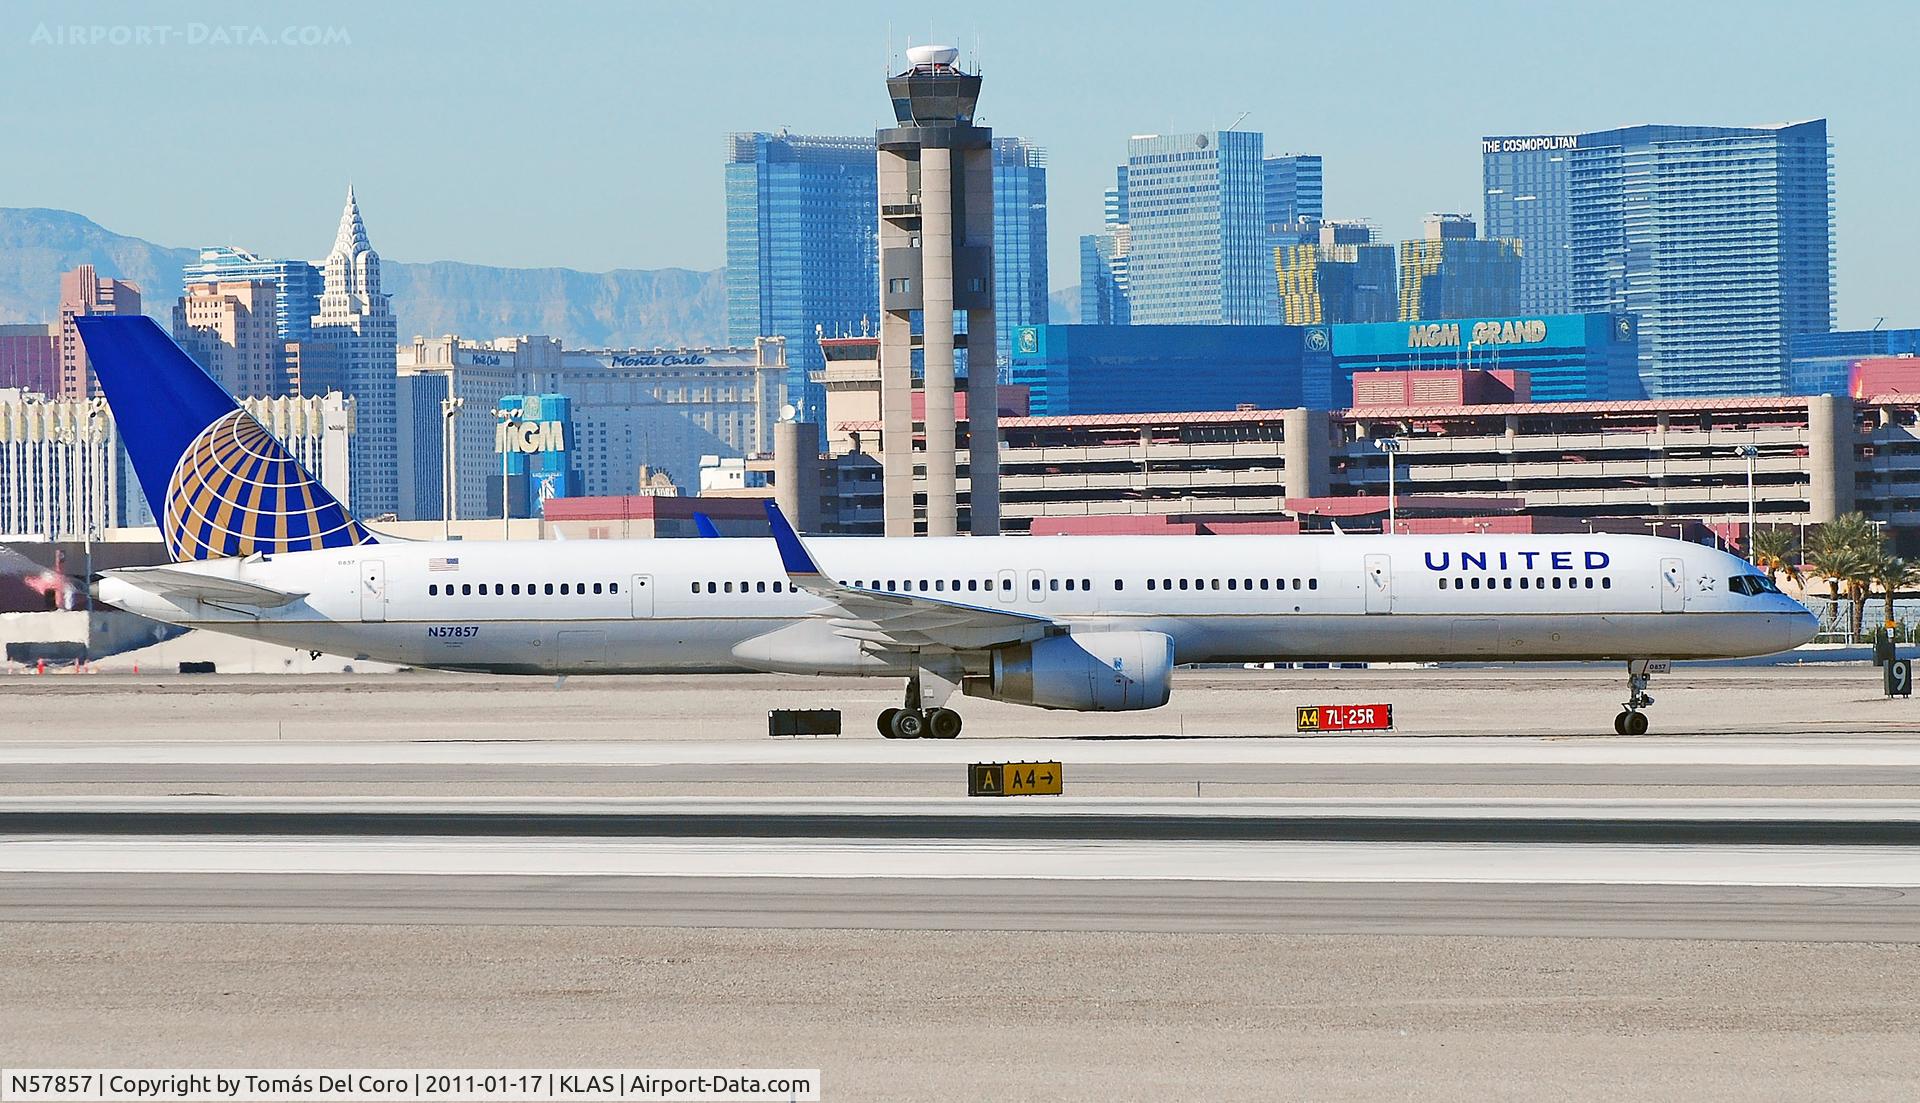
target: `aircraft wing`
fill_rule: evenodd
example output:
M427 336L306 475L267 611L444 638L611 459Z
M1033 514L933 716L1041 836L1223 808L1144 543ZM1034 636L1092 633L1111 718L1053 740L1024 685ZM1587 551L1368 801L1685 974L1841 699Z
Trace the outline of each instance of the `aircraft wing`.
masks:
M112 578L164 598L190 598L216 603L278 609L308 595L304 592L287 591L255 583L161 565L113 569L102 572L103 577Z
M1011 610L970 605L921 594L906 594L846 586L825 575L777 506L769 501L765 505L784 569L795 586L832 602L836 609L819 614L831 619L835 633L886 650L975 650L1026 642L1064 631L1064 626L1050 618Z

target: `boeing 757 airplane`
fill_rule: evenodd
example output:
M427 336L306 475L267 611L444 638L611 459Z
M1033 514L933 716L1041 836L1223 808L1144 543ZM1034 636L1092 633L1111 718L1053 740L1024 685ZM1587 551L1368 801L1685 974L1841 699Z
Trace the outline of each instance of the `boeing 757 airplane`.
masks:
M556 674L759 671L904 679L904 702L879 714L879 731L891 738L957 737L962 717L947 705L956 692L1055 710L1141 710L1166 704L1177 664L1310 661L1625 661L1629 688L1614 731L1645 733L1650 674L1657 661L1754 656L1792 648L1814 636L1816 619L1747 562L1709 547L1653 537L1609 535L1441 536L802 538L769 503L773 539L415 543L375 535L147 318L100 316L75 319L173 563L104 572L99 599L156 620L306 649L430 668L510 674Z

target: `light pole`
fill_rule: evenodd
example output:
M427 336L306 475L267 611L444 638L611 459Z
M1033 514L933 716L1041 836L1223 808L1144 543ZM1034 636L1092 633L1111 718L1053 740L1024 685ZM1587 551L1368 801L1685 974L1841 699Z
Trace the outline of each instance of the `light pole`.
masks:
M1750 444L1737 448L1737 453L1745 458L1747 470L1747 496L1748 516L1747 523L1746 556L1751 562L1754 558L1754 549L1756 513L1755 475L1757 457L1759 453L1756 446Z
M76 468L75 458L78 435L73 424L63 424L56 429L53 439L60 446L58 452L54 453L52 469L58 478L58 494L52 495L49 532L49 543L56 542L58 534L71 533L70 522L77 521L79 514L77 497L74 487Z
M1395 455L1402 449L1402 441L1395 437L1376 438L1373 442L1374 446L1384 454L1387 462L1389 489L1389 514L1387 531L1390 535L1396 531L1397 519L1397 496Z
M493 412L500 425L499 439L502 457L502 505L503 539L511 540L510 515L509 469L510 459L516 447L513 437L522 421L517 410L496 408Z
M91 547L95 527L104 514L110 516L110 508L103 503L100 510L91 510L83 520L83 528L85 563L85 576L82 587L88 612L92 612L93 557ZM89 461L96 459L100 442L99 421L106 416L104 398L94 398L87 409L86 433ZM96 464L89 462L88 470L92 472L93 485L89 498L97 501L101 495L102 486Z
M464 398L450 397L440 400L443 419L443 538L451 540L451 522L457 515L457 472L455 452L455 420L464 403Z

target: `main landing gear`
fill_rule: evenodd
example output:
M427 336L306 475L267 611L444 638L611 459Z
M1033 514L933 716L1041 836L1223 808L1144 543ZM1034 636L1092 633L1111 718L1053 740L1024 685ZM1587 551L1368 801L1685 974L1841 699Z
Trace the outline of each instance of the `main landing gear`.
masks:
M918 666L908 678L904 708L887 708L878 715L877 724L880 735L890 739L910 739L921 738L952 739L959 736L963 725L961 716L953 710L939 706L958 686L958 670L950 680L946 672Z
M1615 717L1614 726L1615 734L1636 736L1645 734L1649 727L1648 718L1642 710L1652 705L1655 700L1646 692L1651 680L1652 660L1633 660L1628 662L1629 699L1623 703L1623 710Z
M956 738L960 733L963 723L961 716L953 710L942 707L929 710L906 708L887 708L880 713L876 724L882 737L893 739L933 738L946 739Z

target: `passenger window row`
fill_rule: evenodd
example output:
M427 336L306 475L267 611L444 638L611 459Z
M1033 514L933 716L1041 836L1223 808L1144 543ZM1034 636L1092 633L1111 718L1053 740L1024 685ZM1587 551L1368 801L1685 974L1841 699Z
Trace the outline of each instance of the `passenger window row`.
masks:
M1515 577L1509 576L1483 578L1479 576L1448 578L1443 576L1438 579L1440 589L1475 590L1516 589ZM1548 578L1519 576L1517 588L1522 590L1533 589L1596 589L1595 577L1589 575L1582 578L1559 576L1552 576L1550 587ZM1599 589L1612 589L1612 577L1602 576L1597 583Z
M429 583L428 596L505 596L577 596L621 593L618 582L587 582L559 583L548 582L523 584L517 583L478 583L445 584Z
M913 592L995 592L996 580L990 579L928 579L910 580L888 579L855 580L848 584L854 588L888 592L908 593ZM1013 588L1012 578L1000 579L999 588L1009 593ZM1037 578L1033 580L1033 588L1038 590L1041 584ZM1069 581L1067 588L1074 589L1073 583ZM1059 589L1057 579L1053 589ZM1086 588L1091 588L1088 582Z
M1224 589L1229 591L1276 590L1317 590L1318 578L1295 578L1282 578L1239 579L1229 578L1224 580ZM1189 580L1185 578L1156 580L1149 578L1146 583L1147 589L1151 591L1157 588L1163 590L1219 590L1223 589L1223 580L1218 578Z
M799 587L794 587L781 580L733 581L691 581L691 593L696 594L769 593L797 592Z

